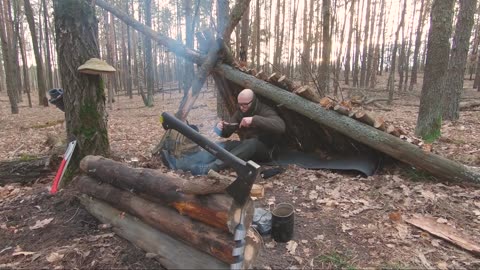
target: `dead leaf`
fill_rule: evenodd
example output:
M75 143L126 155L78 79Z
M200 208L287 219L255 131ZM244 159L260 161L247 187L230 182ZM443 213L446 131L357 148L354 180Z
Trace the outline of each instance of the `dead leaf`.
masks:
M49 219L40 220L42 221L38 220L36 221L35 225L29 227L31 231L32 230L43 228L49 224L51 223L51 221L55 218L47 218Z
M266 248L270 248L269 249L275 248L276 244L276 242L275 241L271 241L271 242L265 244Z
M302 258L298 256L294 256L294 258L300 266L301 265L303 264L303 259Z
M396 223L395 226L397 230L399 238L403 240L404 239L408 236L409 232L408 227L406 224L402 223Z
M446 270L448 269L448 265L447 262L443 261L439 261L441 262L437 262L437 265L438 269L442 270Z
M53 263L61 260L64 256L64 254L60 254L56 252L53 252L49 254L46 258L47 261L51 263Z
M394 222L399 222L403 219L402 218L401 212L397 211L393 212L392 211L389 215L389 219Z
M421 190L421 194L425 199L433 201L436 199L436 195L432 192L428 190Z
M286 248L288 252L292 255L294 255L297 247L298 247L298 243L292 240L291 240L287 242Z
M448 222L448 220L443 218L439 218L435 221L437 221L437 223L443 224L447 224Z

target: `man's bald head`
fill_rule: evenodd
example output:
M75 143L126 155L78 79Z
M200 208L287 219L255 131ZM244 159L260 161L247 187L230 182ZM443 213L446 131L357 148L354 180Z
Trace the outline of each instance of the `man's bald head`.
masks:
M250 89L245 89L241 91L238 96L238 99L243 98L241 99L246 99L250 100L253 99L254 95L254 92Z
M245 113L250 107L255 95L253 91L250 89L243 89L239 94L237 100L241 111Z

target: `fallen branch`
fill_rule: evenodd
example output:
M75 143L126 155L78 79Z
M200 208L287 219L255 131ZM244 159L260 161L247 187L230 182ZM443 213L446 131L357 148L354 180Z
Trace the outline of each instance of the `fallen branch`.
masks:
M423 217L415 215L415 216L411 218L406 220L406 222L412 225L428 232L447 241L468 251L478 256L480 255L480 246L469 240L473 237L463 235L454 228L445 224L441 224L437 222L435 218L429 217Z

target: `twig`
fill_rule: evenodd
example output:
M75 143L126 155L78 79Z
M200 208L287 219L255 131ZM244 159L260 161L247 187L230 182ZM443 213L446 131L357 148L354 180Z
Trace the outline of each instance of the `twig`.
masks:
M76 210L76 211L72 217L68 220L64 223L66 223L71 222L69 221L73 220L73 218L77 215L79 208L78 206Z

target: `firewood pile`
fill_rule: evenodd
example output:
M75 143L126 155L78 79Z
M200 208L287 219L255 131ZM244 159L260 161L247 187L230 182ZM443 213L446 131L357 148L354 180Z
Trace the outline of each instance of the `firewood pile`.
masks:
M233 235L235 227L240 221L241 208L236 206L230 196L212 188L212 193L205 192L210 184L206 181L205 188L191 187L201 185L200 181L194 182L169 174L164 174L157 170L142 168L132 168L122 163L97 156L87 156L81 162L81 171L86 174L75 178L75 187L82 193L81 201L89 212L104 223L112 225L116 233L150 253L156 254L161 263L168 268L200 269L227 268L235 261L232 254L235 244ZM261 246L261 237L251 226L254 208L251 199L242 207L246 217L244 222L246 233L243 268L249 268L253 263ZM200 190L202 195L182 192L183 189L191 191Z
M257 71L254 69L249 69L241 65L236 65L237 68L244 73L252 75L259 79L263 80L283 89L296 94L308 100L318 104L328 110L333 110L340 114L351 118L389 134L390 134L420 147L426 151L431 151L431 144L424 143L422 139L416 137L408 133L400 127L396 126L390 121L385 120L384 117L377 114L364 108L365 106L373 103L376 106L381 106L376 103L377 99L368 99L364 96L360 98L354 97L340 101L334 98L329 96L321 98L317 91L309 85L302 85L290 79L285 75L281 75L274 73L267 75L263 70Z

